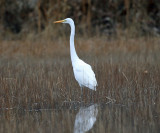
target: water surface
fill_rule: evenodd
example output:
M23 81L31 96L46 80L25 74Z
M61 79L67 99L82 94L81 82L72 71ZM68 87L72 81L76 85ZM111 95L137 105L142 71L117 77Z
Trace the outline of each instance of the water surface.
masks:
M69 108L64 106L62 109L40 109L36 110L10 109L1 110L1 123L0 127L1 131L10 132L46 132L69 133L83 133L87 132L104 133L112 133L116 132L117 133L121 132L126 133L133 133L137 132L142 133L150 133L152 132L157 133L160 131L159 122L159 117L157 113L148 106L148 110L139 110L135 105L127 106L113 103L103 104L98 104L94 103L96 104L80 105L76 108L71 107Z

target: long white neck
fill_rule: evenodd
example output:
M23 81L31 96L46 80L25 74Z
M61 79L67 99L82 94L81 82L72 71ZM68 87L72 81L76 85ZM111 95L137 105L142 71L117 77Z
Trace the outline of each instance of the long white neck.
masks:
M78 57L75 49L74 40L75 30L75 26L73 20L70 24L69 22L69 24L71 28L70 41L70 52L72 64L73 66L73 62L74 62L78 59L80 58Z

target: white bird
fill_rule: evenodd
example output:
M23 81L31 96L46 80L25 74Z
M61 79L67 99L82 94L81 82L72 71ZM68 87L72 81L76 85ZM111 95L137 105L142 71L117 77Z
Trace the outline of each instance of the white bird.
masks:
M82 87L88 87L88 88L96 91L97 81L94 73L90 65L81 60L78 56L75 49L74 43L75 27L74 21L70 18L66 18L66 19L58 21L53 22L56 23L67 23L69 24L71 28L70 41L70 52L72 64L74 74L75 78L79 84L81 88L81 92L82 91Z

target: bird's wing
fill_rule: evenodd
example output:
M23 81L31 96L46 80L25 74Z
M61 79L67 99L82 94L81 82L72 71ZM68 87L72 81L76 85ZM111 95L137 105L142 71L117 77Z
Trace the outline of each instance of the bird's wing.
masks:
M76 64L73 69L74 69L74 74L76 79L79 83L80 85L88 87L91 89L94 89L97 85L97 83L95 75L90 65L89 65L83 61L81 60L79 60Z

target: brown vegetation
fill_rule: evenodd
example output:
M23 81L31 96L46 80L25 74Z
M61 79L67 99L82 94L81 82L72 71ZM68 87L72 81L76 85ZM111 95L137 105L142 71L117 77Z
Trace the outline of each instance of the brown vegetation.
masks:
M1 132L56 132L73 132L73 128L76 111L81 105L90 105L92 102L100 104L98 119L96 126L92 131L101 132L112 132L116 131L131 132L147 132L151 131L158 132L160 106L159 107L160 99L160 81L160 67L159 38L150 38L128 39L122 37L116 40L110 40L108 41L103 38L95 38L83 39L77 38L76 44L77 52L82 59L91 64L95 72L98 83L98 87L96 92L92 92L86 88L84 90L84 98L82 104L80 98L80 88L77 82L75 81L70 60L68 39L61 39L54 42L47 41L43 42L17 41L2 41L0 44L0 89L0 110L1 114L0 127ZM66 109L70 109L70 111L63 111ZM100 110L105 107L104 111Z
M122 133L134 132L147 133L152 132L159 133L160 117L160 50L159 27L160 21L159 14L160 8L158 0L144 0L132 1L128 0L110 1L103 0L103 2L88 0L73 1L67 0L63 1L55 0L38 0L1 0L0 5L0 28L1 32L0 43L0 132L55 132L59 133L64 132L73 132L74 127L75 116L80 107L88 106L95 102L98 106L98 114L96 123L93 127L90 132L99 132L103 133L124 132ZM80 94L81 90L78 84L74 78L70 57L69 48L69 26L60 24L55 25L51 21L65 18L70 17L75 20L76 28L76 34L75 43L77 52L81 59L90 64L95 72L98 83L97 91L93 92L86 87L83 91L83 101L81 101Z

